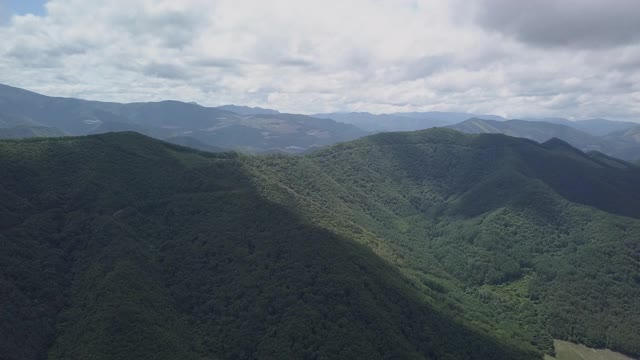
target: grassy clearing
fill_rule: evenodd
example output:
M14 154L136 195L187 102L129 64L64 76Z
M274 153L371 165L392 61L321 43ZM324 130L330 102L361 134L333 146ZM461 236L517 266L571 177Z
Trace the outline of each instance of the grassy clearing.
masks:
M594 349L578 344L556 340L554 342L556 353L556 360L633 360L632 358L619 353L617 353L607 349ZM544 360L552 360L555 358L546 355Z

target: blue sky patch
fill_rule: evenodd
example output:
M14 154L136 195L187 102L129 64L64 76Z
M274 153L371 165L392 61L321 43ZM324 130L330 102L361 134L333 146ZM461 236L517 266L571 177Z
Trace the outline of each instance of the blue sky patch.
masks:
M0 0L0 4L8 15L20 15L31 14L41 16L45 15L45 9L44 5L46 2L46 0Z

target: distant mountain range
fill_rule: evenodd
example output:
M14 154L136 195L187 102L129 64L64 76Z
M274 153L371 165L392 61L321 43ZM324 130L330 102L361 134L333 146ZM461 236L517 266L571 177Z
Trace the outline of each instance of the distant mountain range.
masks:
M524 120L553 123L564 125L586 132L592 135L600 136L612 133L613 132L625 130L639 125L638 123L622 121L617 121L599 118L583 120L572 121L562 118L542 118L540 119L526 119Z
M568 124L557 122L553 123L540 121L520 120L497 121L474 118L447 127L466 133L476 134L485 133L501 133L506 135L531 139L541 143L553 138L558 138L585 152L596 151L627 161L635 161L640 158L640 124L618 122L600 119L582 121L569 123L590 130L591 133L576 128ZM593 135L593 133L602 133L604 124L609 124L609 128L624 128L605 135Z
M373 114L366 112L338 112L336 113L313 114L314 117L325 119L330 119L354 125L371 132L408 131L418 130L436 127L440 127L453 124L475 117L494 120L507 120L497 115L478 115L469 113L451 112L412 112L385 114Z
M182 138L186 137L193 138L189 143L199 142L207 146L252 152L277 151L296 153L364 136L368 133L354 126L330 120L322 120L304 115L282 114L273 110L228 105L220 108L203 107L197 104L172 101L122 104L118 103L91 101L70 98L50 97L0 84L0 128L7 129L0 132L0 136L13 137L31 132L36 136L45 133L54 134L82 135L118 131L134 131L160 139ZM55 130L44 131L44 126Z
M324 119L330 119L354 125L371 132L409 131L420 130L435 127L442 127L459 123L473 118L486 120L503 121L509 120L499 115L482 115L460 112L401 112L385 114L374 114L366 112L337 112L335 113L325 113L310 115ZM526 121L540 122L564 125L597 136L602 136L615 132L629 129L640 124L635 122L608 120L600 118L574 121L563 118L525 118Z
M43 137L93 134L122 131L134 131L156 138L207 151L234 150L248 152L268 152L305 153L321 147L358 138L372 133L419 130L436 127L447 127L468 133L501 133L543 142L556 137L584 151L598 151L606 155L634 162L640 158L640 124L606 119L593 119L573 121L562 118L533 118L522 120L509 120L497 115L481 115L463 112L404 112L385 114L375 114L364 112L342 112L307 115L281 113L277 110L235 105L207 107L192 103L169 101L124 104L45 96L15 87L0 85L0 138Z
M243 115L251 115L280 114L280 112L276 110L257 107L240 106L234 105L224 105L216 108L218 109L235 113Z

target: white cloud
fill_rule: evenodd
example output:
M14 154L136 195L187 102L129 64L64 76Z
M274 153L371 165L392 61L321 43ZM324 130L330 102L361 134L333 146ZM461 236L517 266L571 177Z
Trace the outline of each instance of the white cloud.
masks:
M549 48L529 43L523 34L509 34L477 22L479 14L487 18L487 0L470 7L459 0L323 0L212 0L107 0L96 2L80 0L52 0L47 3L47 16L14 16L0 28L0 82L56 96L70 96L109 101L143 101L175 99L210 105L230 103L276 108L283 111L308 113L341 110L383 112L425 110L443 110L493 113L514 117L528 116L611 117L640 120L637 99L640 93L640 45L630 37L607 35L615 40L615 46L582 47L553 45ZM580 17L571 13L573 27L580 28ZM504 12L490 18L508 16ZM562 19L563 12L553 18ZM590 14L585 21L594 21Z

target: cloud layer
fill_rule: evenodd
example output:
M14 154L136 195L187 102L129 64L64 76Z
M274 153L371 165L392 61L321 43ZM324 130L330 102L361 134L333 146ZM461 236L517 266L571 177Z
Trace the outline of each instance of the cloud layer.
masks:
M607 48L627 45L640 40L640 5L637 0L564 0L560 1L554 0L520 1L506 0L480 0L480 5L477 17L479 23L489 29L498 31L508 37L514 37L524 42L540 46L581 48Z
M512 117L534 116L601 117L640 120L640 21L640 5L634 0L593 0L541 1L480 0L472 6L461 0L321 0L214 0L116 0L89 2L82 0L50 0L46 5L46 16L14 16L0 28L0 82L48 94L117 101L141 101L176 99L210 105L232 103L275 108L289 112L361 111L382 112L431 110L494 113Z

